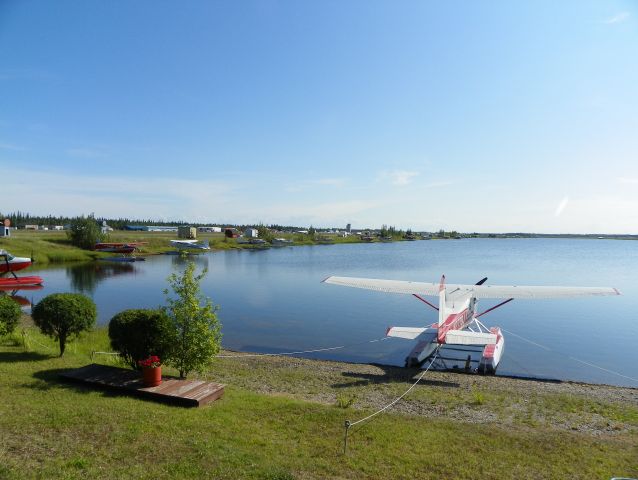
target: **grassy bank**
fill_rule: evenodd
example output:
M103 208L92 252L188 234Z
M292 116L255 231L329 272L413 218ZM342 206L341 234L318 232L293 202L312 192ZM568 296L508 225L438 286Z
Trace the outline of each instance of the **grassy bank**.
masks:
M12 236L9 238L0 238L0 249L5 249L14 255L19 256L33 257L37 264L72 262L89 261L105 255L97 252L83 250L71 245L64 232L56 232L12 231Z
M47 231L13 230L11 238L0 238L0 249L5 249L18 256L32 256L40 264L88 261L110 255L105 253L83 250L72 245L67 238L66 232L56 231ZM106 241L113 242L147 242L140 249L140 254L161 254L175 249L169 241L176 238L175 232L156 232L114 231L109 234ZM198 240L208 240L212 249L217 250L240 249L259 249L259 245L242 244L219 233L198 233ZM322 244L322 239L318 237L314 239L307 235L301 234L284 234L283 237L292 241L294 246ZM340 237L335 235L328 237L329 243L362 243L358 236Z
M173 407L60 383L56 373L90 363L91 350L109 350L105 330L98 330L69 345L65 358L55 357L55 344L27 325L24 338L20 335L0 341L0 478L260 478L277 479L306 478L513 478L605 478L638 475L637 403L585 399L577 395L563 398L551 392L536 391L530 382L527 397L537 396L534 405L538 418L572 415L585 420L599 414L618 428L609 431L565 428L541 420L531 423L524 417L506 413L512 401L524 404L525 394L508 389L482 388L482 378L470 377L478 383L472 388L453 387L467 377L458 375L455 381L436 379L415 388L407 404L424 404L451 411L462 408L485 420L478 422L447 416L434 417L404 410L380 416L372 423L352 431L348 456L341 455L344 420L361 418L377 402L406 389L414 373L402 369L403 374L371 370L379 367L280 358L242 359L220 359L207 377L228 383L225 398L199 410ZM344 408L343 396L355 395L354 406ZM485 412L497 411L495 419L485 419Z

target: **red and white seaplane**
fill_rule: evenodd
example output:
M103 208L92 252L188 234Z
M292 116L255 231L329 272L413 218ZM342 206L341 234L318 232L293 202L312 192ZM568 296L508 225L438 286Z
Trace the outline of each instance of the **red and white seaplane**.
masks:
M385 336L416 340L416 344L405 360L406 367L421 365L436 352L438 348L446 345L483 346L482 355L477 369L479 373L494 374L502 357L504 349L504 337L499 327L486 328L478 319L483 315L515 299L552 299L572 297L593 296L620 295L618 289L606 287L519 286L507 286L485 285L486 277L474 285L446 284L444 275L439 284L418 282L331 276L322 281L325 283L391 293L410 294L438 311L438 322L426 327L389 327ZM506 299L481 313L476 313L477 301L484 298ZM439 296L438 307L421 296Z
M142 245L148 244L145 242L130 242L126 243L106 242L100 242L95 244L94 249L95 251L113 253L130 254L134 252Z
M40 286L43 282L42 277L36 276L30 276L20 277L16 276L15 272L26 268L33 264L33 259L24 257L17 257L4 250L0 250L0 290L12 290ZM4 275L11 273L11 277L5 278Z

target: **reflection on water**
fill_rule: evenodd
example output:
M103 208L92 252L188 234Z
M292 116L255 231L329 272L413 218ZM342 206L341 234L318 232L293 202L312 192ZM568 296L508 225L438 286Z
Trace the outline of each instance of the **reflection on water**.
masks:
M85 293L93 293L100 282L108 278L120 275L131 274L135 272L136 268L133 263L126 263L98 261L70 266L66 268L66 273L69 278L73 290Z
M0 288L0 295L4 295L8 296L19 305L25 309L30 308L33 302L27 296L29 291L42 290L44 287L40 285L31 285L27 286L23 286L19 288Z
M199 269L208 268L209 264L209 258L208 254L190 254L186 255L182 254L183 255L170 255L172 265L175 267L183 267L189 262L193 262Z
M17 290L15 290L11 292L0 292L0 295L6 295L22 307L26 308L31 306L31 301L25 296L17 294Z

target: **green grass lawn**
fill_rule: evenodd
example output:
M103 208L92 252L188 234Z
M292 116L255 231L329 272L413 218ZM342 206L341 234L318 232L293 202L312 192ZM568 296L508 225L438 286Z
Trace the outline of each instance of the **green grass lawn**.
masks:
M253 479L386 478L511 478L522 479L555 478L603 478L638 475L638 436L633 432L614 435L593 435L534 426L521 422L508 425L464 423L450 419L433 419L403 414L381 414L374 422L351 430L348 456L342 455L343 423L346 418L360 418L367 410L344 409L334 405L305 401L285 393L259 394L245 386L228 383L224 398L204 408L185 409L58 382L57 373L91 363L91 350L110 350L104 329L98 330L69 345L64 358L57 357L55 344L28 325L25 338L18 334L0 341L0 479L29 478L149 478L249 478ZM213 370L233 369L233 362L220 360ZM579 407L564 399L567 409ZM248 367L236 367L248 375ZM252 375L264 374L256 369Z

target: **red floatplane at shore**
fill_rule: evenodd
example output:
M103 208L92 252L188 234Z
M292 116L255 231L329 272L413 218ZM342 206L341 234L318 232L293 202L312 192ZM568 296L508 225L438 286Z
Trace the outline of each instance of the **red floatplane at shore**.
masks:
M34 259L25 257L17 257L4 250L0 250L0 290L12 290L38 286L42 285L43 281L42 277L36 276L32 276L18 277L15 272L26 268L32 265ZM11 273L11 277L4 276Z
M112 253L130 254L136 251L139 246L147 244L147 242L130 242L126 243L108 242L100 242L95 244L94 249L96 251Z

